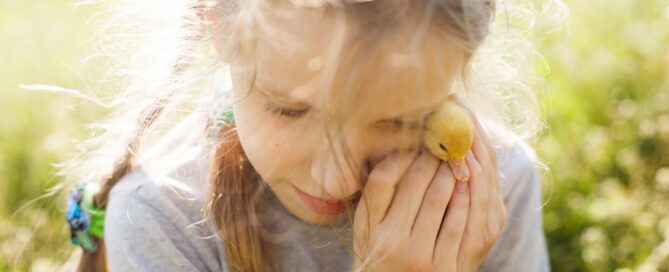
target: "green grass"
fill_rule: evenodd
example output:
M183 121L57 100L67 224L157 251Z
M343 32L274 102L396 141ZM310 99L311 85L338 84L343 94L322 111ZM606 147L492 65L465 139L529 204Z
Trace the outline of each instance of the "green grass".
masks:
M572 14L568 31L549 35L538 46L551 67L541 101L549 128L536 146L541 158L548 163L552 175L544 178L545 197L548 201L544 214L553 271L611 271L622 268L637 269L644 265L651 270L669 271L669 257L659 254L656 261L649 257L666 243L669 235L669 94L668 66L669 62L669 1L651 0L587 1L567 0ZM19 84L45 83L80 89L81 81L74 72L91 47L87 42L93 31L84 24L96 7L73 8L69 0L0 1L0 271L44 270L58 265L66 259L71 249L63 219L63 196L39 199L50 188L61 181L54 177L54 164L72 155L74 147L70 139L85 137L82 124L99 115L99 110L62 95L28 92L18 88Z
M552 197L545 208L545 223L550 245L552 266L558 271L612 271L619 268L637 269L643 264L664 271L669 270L669 260L666 256L655 263L647 257L667 238L669 228L668 177L660 177L658 169L669 167L669 89L667 71L669 60L669 27L669 2L665 1L568 1L572 13L569 34L544 41L541 50L553 68L548 78L547 93L542 100L550 130L546 132L538 147L541 157L547 160L552 172ZM544 184L547 193L551 187L548 177Z
M54 177L55 169L51 166L72 154L73 146L71 139L83 137L83 117L90 109L84 107L72 108L78 101L61 95L23 91L18 84L52 84L78 88L80 83L74 72L90 47L86 43L92 31L84 26L85 20L94 11L89 7L72 8L69 1L37 0L33 1L0 1L0 83L0 154L0 271L25 271L34 263L44 268L61 262L69 253L68 231L63 222L62 197L38 200L50 188L60 181Z

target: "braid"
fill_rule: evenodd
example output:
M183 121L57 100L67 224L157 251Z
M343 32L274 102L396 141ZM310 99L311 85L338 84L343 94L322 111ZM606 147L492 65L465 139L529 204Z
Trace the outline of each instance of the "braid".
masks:
M134 155L137 153L141 139L145 133L154 123L161 114L166 105L167 98L161 98L152 106L150 111L142 121L140 128L128 145L127 150L123 158L114 169L111 175L101 183L100 190L93 196L93 200L96 207L101 208L106 208L108 201L110 192L114 185L120 181L123 177L133 169L133 163Z
M127 174L133 169L133 163L134 157L138 150L140 143L146 132L155 122L162 113L169 100L171 94L166 97L159 99L150 109L147 115L141 120L141 124L137 134L133 137L128 145L127 150L123 158L114 168L111 175L101 183L99 191L93 195L93 203L95 207L102 209L106 208L109 199L109 195L113 187ZM108 270L106 259L106 251L104 243L104 239L95 237L94 239L98 245L98 250L94 252L83 252L77 268L78 272L103 272Z
M111 174L103 179L100 183L99 190L92 197L93 206L99 209L105 209L108 205L110 193L114 186L129 173L135 168L135 157L139 150L142 140L153 126L173 99L172 98L176 93L179 88L175 88L166 95L156 100L148 109L139 120L139 128L136 133L130 140L122 157L115 165ZM184 74L192 64L195 58L195 53L198 48L198 42L203 41L201 25L197 25L194 32L188 34L184 39L188 41L188 45L177 59L171 69L171 74L173 77L172 84L180 84L180 76ZM94 252L82 252L76 271L84 271L99 272L108 271L104 241L102 238L92 237L98 246L98 250ZM199 17L203 19L203 13L206 9L206 1L199 0L189 8ZM186 25L193 24L187 18L183 18Z

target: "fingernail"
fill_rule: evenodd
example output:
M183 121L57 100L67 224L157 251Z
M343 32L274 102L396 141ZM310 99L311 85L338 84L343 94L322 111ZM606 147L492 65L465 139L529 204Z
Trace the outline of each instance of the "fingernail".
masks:
M457 181L464 183L468 182L469 178L469 175L468 170L467 172L465 168L464 170L466 171L462 171L458 176L456 176Z
M448 160L451 167L451 169L456 179L457 180L461 182L467 182L469 178L469 173L468 168L465 162L465 161Z
M378 167L380 171L385 172L389 171L392 169L396 168L398 163L399 158L397 157L400 156L396 153L393 153L387 157L382 160L382 161L378 163L376 167Z
M467 192L468 188L468 183L466 182L456 182L456 190L463 193Z

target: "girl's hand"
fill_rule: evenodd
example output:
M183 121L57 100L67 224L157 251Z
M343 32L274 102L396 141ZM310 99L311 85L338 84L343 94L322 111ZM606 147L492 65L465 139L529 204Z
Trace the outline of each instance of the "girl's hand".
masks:
M507 213L500 190L500 175L496 153L489 136L483 128L475 115L465 103L454 95L454 100L469 112L475 128L472 148L465 160L471 174L470 185L471 204L467 221L467 225L458 255L458 271L475 271L497 240L507 220Z
M497 239L506 221L506 212L500 193L496 154L487 136L472 114L476 126L473 146L465 160L470 171L470 183L457 183L448 163L440 160L426 150L417 156L406 152L396 152L386 157L374 167L363 190L362 198L356 211L353 228L354 248L354 269L378 271L475 271Z

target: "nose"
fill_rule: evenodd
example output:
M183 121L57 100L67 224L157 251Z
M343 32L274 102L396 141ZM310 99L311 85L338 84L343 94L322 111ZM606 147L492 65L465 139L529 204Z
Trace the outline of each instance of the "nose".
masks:
M379 162L390 154L397 151L418 151L422 143L421 138L409 133L402 137L370 138L365 135L352 133L345 144L339 139L333 139L331 144L325 142L312 161L311 168L312 179L319 185L322 199L334 201L343 201L355 199L359 196L370 173ZM343 147L347 147L345 152Z
M362 156L351 155L347 157L340 146L335 144L335 150L328 149L324 150L312 161L311 172L312 177L321 187L324 195L317 196L326 200L337 201L344 201L353 199L358 197L362 187L361 183L365 180L370 168L369 162Z

